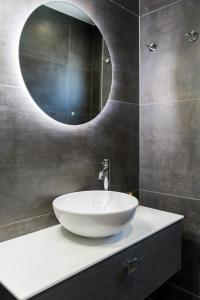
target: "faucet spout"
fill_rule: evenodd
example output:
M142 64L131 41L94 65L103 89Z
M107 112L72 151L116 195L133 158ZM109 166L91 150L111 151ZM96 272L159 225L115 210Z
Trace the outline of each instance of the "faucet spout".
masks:
M100 171L98 179L99 180L103 181L104 185L104 190L109 190L110 186L110 163L109 159L105 159L102 161L103 169Z

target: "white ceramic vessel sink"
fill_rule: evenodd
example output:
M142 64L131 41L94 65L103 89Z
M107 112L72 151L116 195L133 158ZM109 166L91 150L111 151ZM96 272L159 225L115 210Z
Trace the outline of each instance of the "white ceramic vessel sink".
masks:
M53 203L53 208L56 216L60 223L68 230L78 235L86 237L94 238L107 237L122 231L125 226L131 221L138 205L138 200L134 197L130 195L122 193L109 191L84 191L82 192L70 193L56 198Z

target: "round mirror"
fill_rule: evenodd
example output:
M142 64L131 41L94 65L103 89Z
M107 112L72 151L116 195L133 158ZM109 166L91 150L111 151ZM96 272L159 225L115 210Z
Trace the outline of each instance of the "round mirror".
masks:
M62 123L75 125L87 122L96 117L105 105L109 95L111 86L112 72L111 60L107 46L99 30L92 20L82 11L73 5L62 2L50 2L36 9L30 16L26 22L21 35L19 51L20 66L23 78L27 88L30 94L39 107L47 114L54 119Z

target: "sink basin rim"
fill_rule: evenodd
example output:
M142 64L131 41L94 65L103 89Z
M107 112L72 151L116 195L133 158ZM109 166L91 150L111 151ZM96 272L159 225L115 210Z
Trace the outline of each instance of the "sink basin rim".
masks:
M53 208L71 214L86 216L102 216L115 215L128 212L135 209L139 204L138 199L135 197L131 195L120 192L112 191L96 190L93 190L89 191L84 191L74 192L62 195L56 198L53 202ZM61 200L65 201L66 197L75 196L83 194L87 194L85 193L92 194L97 193L102 194L102 198L104 193L106 194L110 194L110 192L112 196L116 195L116 197L119 197L120 195L128 200L130 200L130 205L129 203L128 208L120 209L114 211L110 211L94 212L90 210L86 211L82 211L70 210L70 208L64 207L59 206ZM73 201L77 201L74 198Z

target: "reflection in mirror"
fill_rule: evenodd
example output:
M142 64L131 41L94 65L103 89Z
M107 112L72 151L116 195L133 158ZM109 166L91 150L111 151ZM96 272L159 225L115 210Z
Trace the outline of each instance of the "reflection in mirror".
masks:
M81 124L89 121L95 117L103 108L108 98L111 86L111 79L112 75L110 55L105 42L99 30L92 20L82 11L73 5L62 2L51 2L37 8L30 16L25 24L21 35L19 53L20 65L23 78L27 88L30 94L39 107L48 115L58 121L67 124Z

